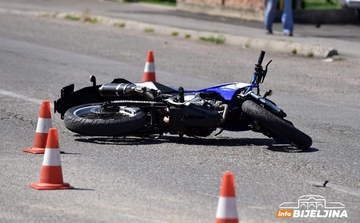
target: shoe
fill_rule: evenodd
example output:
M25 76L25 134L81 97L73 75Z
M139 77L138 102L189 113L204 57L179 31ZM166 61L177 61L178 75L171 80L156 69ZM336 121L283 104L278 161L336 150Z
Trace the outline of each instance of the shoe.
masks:
M284 32L283 34L286 36L293 36L293 34L291 32L287 33Z
M272 30L267 30L266 34L273 34Z

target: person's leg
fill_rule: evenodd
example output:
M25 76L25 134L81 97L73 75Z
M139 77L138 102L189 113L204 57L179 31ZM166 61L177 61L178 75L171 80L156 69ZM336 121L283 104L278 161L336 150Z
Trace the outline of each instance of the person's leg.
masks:
M292 6L292 0L283 0L284 2L284 6L282 15L281 19L283 24L283 33L286 34L292 34L293 32L293 23Z
M265 13L264 22L265 29L271 32L272 32L272 27L275 16L277 9L278 0L267 0L266 3L266 9Z

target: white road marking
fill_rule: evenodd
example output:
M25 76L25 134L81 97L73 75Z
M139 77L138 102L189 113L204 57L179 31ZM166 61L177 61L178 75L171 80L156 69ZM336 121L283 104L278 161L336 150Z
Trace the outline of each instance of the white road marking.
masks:
M29 97L27 96L22 95L12 92L0 89L0 94L16 98L31 102L35 103L39 105L41 105L41 104L43 100L38 99Z

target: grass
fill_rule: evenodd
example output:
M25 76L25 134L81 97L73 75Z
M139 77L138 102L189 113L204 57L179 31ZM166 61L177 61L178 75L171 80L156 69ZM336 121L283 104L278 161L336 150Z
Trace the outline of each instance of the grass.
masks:
M156 31L155 30L151 28L146 28L145 27L144 32L148 33L152 33Z
M83 17L83 21L86 22L93 23L91 24L99 23L99 21L96 17L86 16L87 17Z
M173 36L178 36L179 33L175 31L170 34Z
M306 56L309 57L313 57L314 55L314 53L312 52L308 52Z
M185 34L185 38L187 39L192 37L191 36L190 34Z
M87 9L83 12L82 19L83 22L88 22L94 24L99 22L99 21L97 17L93 17L90 15L90 11L91 10Z
M298 54L297 53L297 48L296 50L295 48L291 50L291 54L294 55Z
M117 27L124 28L126 24L124 23L114 23L113 25Z
M199 39L203 41L210 42L217 44L221 44L225 43L225 39L226 41L225 37L224 37L221 35L220 35L216 37L210 36L212 37L199 37Z
M341 6L338 0L302 0L302 9L307 10L316 10L337 9L341 9Z
M151 4L162 5L167 6L176 7L176 0L138 0L138 2L148 3ZM127 0L126 1L134 2L137 0Z
M78 21L82 18L79 16L71 14L67 14L64 18L68 20L74 21Z
M98 23L101 21L96 17L91 16L89 10L85 10L83 14L80 16L81 15L71 14L67 14L64 18L68 20L75 21L79 21L88 22L93 24Z

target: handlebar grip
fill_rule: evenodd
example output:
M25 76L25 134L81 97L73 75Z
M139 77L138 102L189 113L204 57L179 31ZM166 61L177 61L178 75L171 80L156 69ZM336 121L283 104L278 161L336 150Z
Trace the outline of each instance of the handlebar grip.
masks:
M265 55L265 51L261 51L260 55L258 59L258 64L256 65L261 66L262 63Z

